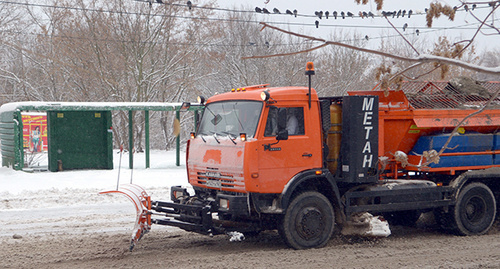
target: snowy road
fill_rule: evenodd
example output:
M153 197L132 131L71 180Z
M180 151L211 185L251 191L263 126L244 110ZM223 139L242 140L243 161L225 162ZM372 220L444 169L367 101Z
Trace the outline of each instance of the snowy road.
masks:
M157 225L138 244L132 253L128 251L131 233L135 219L135 207L123 196L116 194L98 195L99 191L116 187L117 170L48 172L36 173L15 172L7 168L0 168L0 268L166 268L281 268L391 268L500 268L500 226L498 221L487 235L481 236L461 237L439 232L433 223L424 218L417 227L391 226L392 235L383 239L366 239L338 236L334 237L325 248L297 251L287 248L275 231L267 231L253 238L248 238L242 242L230 242L228 237L224 235L209 237ZM155 165L150 169L137 168L134 172L133 182L144 187L151 196L159 200L168 200L170 185L187 185L185 166L175 167L174 162L174 152L153 154L152 160ZM122 165L120 177L123 183L129 183L131 171ZM139 156L137 166L141 166Z

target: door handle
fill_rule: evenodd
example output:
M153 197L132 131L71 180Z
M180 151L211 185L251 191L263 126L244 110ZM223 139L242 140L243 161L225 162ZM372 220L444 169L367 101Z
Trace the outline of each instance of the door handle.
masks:
M302 157L312 157L312 154L308 153L304 153L303 155L302 153Z

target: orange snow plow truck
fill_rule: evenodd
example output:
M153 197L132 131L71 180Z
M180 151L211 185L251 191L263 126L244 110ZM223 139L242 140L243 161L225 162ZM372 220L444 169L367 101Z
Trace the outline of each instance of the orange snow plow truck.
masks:
M416 222L421 213L433 211L440 226L461 235L478 235L486 233L495 221L500 192L500 111L498 99L484 110L478 110L489 99L451 90L443 94L411 99L402 91L366 91L350 92L347 96L321 97L310 87L315 68L308 62L309 87L271 87L260 85L236 89L200 101L205 107L196 133L192 133L187 145L186 160L188 179L194 191L179 187L171 187L171 201L154 201L137 185L126 185L115 191L126 194L136 204L137 222L132 238L131 247L155 224L179 227L185 230L211 235L233 232L248 234L277 229L286 244L295 249L324 247L334 233L335 227L343 227L354 215L367 212L384 216L391 224L410 224ZM475 112L457 128L460 121ZM445 146L441 155L437 153Z

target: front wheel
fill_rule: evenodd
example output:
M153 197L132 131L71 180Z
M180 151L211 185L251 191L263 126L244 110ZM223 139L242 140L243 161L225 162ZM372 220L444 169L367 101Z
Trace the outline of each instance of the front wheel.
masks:
M293 199L286 211L279 225L279 231L286 244L295 249L317 248L325 246L331 237L333 233L335 221L333 206L325 196L317 192L312 191L302 193Z
M476 182L477 183L472 183L464 187L459 193L453 213L454 221L453 225L458 233L462 235L478 235L486 233L490 228L495 220L496 210L496 203L495 198L491 190L485 184Z

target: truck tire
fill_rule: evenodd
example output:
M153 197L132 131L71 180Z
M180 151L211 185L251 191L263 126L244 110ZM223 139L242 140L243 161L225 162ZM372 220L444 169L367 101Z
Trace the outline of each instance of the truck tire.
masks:
M332 205L326 197L320 193L312 191L308 191L301 194L294 198L285 212L278 227L279 233L287 245L295 249L317 248L325 246L331 237L333 233L335 222L334 210Z
M460 191L453 211L453 227L459 235L480 235L486 233L490 228L495 220L496 210L496 204L495 197L489 187L482 183L476 182L467 185Z

